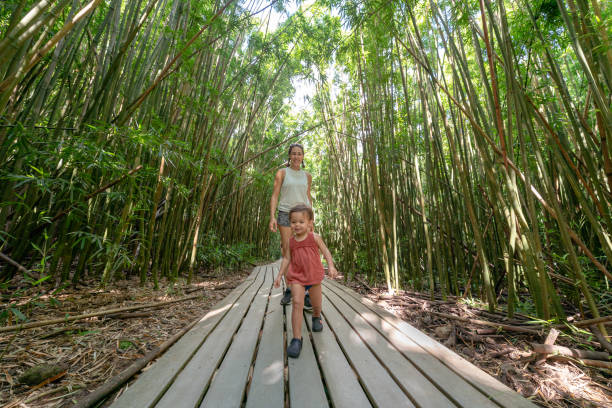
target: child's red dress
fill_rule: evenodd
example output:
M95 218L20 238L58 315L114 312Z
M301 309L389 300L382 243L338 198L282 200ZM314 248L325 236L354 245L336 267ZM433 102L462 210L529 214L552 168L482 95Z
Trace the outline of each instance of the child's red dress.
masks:
M324 277L324 270L321 260L318 246L314 238L314 235L311 231L303 241L296 241L294 237L290 237L290 248L291 260L287 277L288 283L297 283L304 286L320 284Z

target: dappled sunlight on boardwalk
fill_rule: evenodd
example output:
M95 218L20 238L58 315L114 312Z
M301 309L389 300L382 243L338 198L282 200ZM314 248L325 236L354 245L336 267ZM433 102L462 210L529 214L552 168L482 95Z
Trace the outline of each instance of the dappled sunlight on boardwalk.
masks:
M219 308L215 308L212 310L201 319L200 322L202 322L206 320L214 317L227 311L231 306L232 305L226 305L224 306Z
M262 382L267 385L274 384L282 381L282 373L284 366L284 362L280 359L277 360L262 370Z

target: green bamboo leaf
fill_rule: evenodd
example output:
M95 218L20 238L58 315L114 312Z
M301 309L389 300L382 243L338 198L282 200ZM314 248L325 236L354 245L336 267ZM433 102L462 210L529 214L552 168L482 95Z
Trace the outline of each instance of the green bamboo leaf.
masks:
M27 318L19 309L14 307L9 307L10 311L16 316L18 320L22 321L26 321L27 319Z

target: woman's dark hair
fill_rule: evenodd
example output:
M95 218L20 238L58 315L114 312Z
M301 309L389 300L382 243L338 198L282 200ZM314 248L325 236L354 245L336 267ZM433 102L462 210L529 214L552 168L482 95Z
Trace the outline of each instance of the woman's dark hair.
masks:
M302 145L298 143L294 143L289 146L288 155L289 157L291 154L291 152L294 147L297 147L301 149L302 151L302 153L304 153L304 149ZM290 159L288 156L288 160L286 166L286 167L290 167ZM304 161L302 161L302 168L306 167L305 166Z
M309 220L313 221L314 219L314 215L313 211L311 207L306 205L307 204L298 204L296 205L290 209L289 213L289 217L291 217L291 214L296 213L300 213L300 212L308 214Z

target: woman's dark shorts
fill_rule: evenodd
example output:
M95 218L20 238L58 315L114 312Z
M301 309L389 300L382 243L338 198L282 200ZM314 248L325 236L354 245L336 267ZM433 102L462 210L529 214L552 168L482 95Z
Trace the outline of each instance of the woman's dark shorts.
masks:
M280 226L286 227L290 227L290 223L289 212L279 211L278 210L277 223Z

